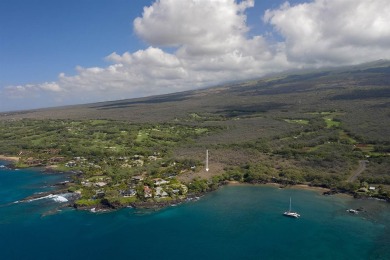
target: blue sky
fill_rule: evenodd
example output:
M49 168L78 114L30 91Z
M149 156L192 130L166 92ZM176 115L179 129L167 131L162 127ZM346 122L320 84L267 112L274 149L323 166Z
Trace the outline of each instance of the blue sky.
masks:
M151 1L109 0L30 0L1 0L0 5L0 33L1 37L0 48L1 60L0 81L1 85L36 83L56 80L59 73L64 72L72 75L76 66L80 65L86 67L107 65L103 57L115 51L119 52L132 51L145 47L142 41L133 34L132 25L132 19L142 14L143 4Z
M302 68L354 64L379 59L388 59L390 51L390 24L388 17L390 2L386 0L338 0L288 1L179 0L142 1L126 0L0 0L0 111L16 110L130 98L180 91L213 85L232 80L243 80L293 68Z
M113 52L122 53L128 51L133 52L148 46L134 34L132 23L135 18L142 15L143 7L149 5L154 1L113 0L2 0L0 4L0 34L2 39L0 47L1 59L0 82L1 86L15 84L25 84L56 80L59 73L73 74L76 66L90 67L108 65L103 58ZM274 1L268 6L264 3L268 1L260 1L248 11L248 23L254 33L261 32L267 28L261 20L262 14L268 8L277 7L285 1Z

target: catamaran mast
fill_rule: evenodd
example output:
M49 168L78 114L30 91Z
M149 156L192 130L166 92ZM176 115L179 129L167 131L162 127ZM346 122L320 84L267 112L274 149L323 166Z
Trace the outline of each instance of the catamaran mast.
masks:
M206 150L206 171L208 172L209 171L208 160L208 150Z

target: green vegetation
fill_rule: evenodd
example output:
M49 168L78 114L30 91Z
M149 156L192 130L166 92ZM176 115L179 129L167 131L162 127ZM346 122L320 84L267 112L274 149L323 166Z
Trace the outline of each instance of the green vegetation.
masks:
M194 144L197 138L219 129L214 127L195 128L187 125L174 124L154 124L134 125L124 121L98 120L75 121L71 120L22 120L18 121L0 121L0 142L2 154L11 154L20 156L17 167L55 166L57 170L72 171L79 174L74 176L74 181L69 184L68 191L80 193L80 199L74 203L79 207L90 207L100 205L108 205L114 207L132 204L141 201L154 200L158 202L179 198L184 199L189 189L175 178L182 172L192 172L201 162L194 160L179 160L172 157L172 149L180 144Z
M285 119L286 122L291 123L301 124L305 125L309 124L309 120L303 119Z
M171 94L162 96L46 110L29 111L0 114L0 154L21 156L18 167L55 165L57 169L77 172L68 189L80 193L79 205L100 204L112 207L140 202L159 202L179 200L191 195L213 190L227 181L234 181L254 183L276 182L283 185L306 184L321 186L368 196L388 197L390 184L390 139L389 117L390 91L389 85L390 71L382 66L378 68L360 67L292 75L284 75L237 84L226 85L208 89ZM203 167L206 149L210 150L210 171L206 172ZM168 183L156 184L156 179L162 179ZM360 169L362 161L366 161L364 169ZM367 186L367 191L361 189Z

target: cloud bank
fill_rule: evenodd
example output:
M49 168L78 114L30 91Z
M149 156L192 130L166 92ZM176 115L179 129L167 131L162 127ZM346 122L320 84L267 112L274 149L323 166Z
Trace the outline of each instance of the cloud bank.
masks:
M304 65L339 65L357 63L390 57L390 22L389 18L390 10L390 2L386 0L317 0L311 3L306 3L295 6L290 6L287 2L276 10L267 10L264 16L264 21L271 24L275 29L284 38L285 54L289 61L298 62Z
M126 52L122 54L112 53L105 58L111 64L106 67L77 68L76 75L70 76L61 73L56 82L6 87L1 94L9 98L30 98L35 97L37 102L44 100L47 106L119 99L159 94L198 88L229 81L259 77L269 73L295 68L345 65L390 58L390 21L388 17L390 10L390 2L386 0L316 0L291 6L288 1L278 8L259 14L259 21L270 25L273 30L262 35L248 36L249 29L246 20L246 10L256 3L252 0L237 1L231 0L159 0L144 9L142 16L135 19L133 23L134 31L149 47L132 53Z

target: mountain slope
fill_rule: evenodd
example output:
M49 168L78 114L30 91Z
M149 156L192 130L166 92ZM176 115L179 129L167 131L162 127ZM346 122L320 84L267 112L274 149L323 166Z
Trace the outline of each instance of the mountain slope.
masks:
M380 61L356 66L280 74L256 80L222 85L210 88L150 97L56 108L0 114L0 150L9 155L22 154L23 162L50 162L50 148L67 160L83 157L105 170L100 171L86 167L82 168L86 179L97 174L108 175L112 182L112 187L123 184L123 180L130 181L133 175L144 174L152 178L174 176L181 182L190 183L198 177L209 179L194 186L194 190L212 189L225 180L236 180L254 183L274 181L285 184L305 183L351 191L356 191L366 183L389 186L385 189L379 189L374 196L390 198L390 175L388 171L390 164L390 62ZM132 165L123 163L124 158L138 161L140 155L146 158L160 156L161 162L151 160L141 165L134 161ZM210 171L205 171L203 167L206 149L210 150ZM365 166L363 171L358 170L363 162Z
M310 118L313 112L338 111L337 120L341 121L344 129L368 141L377 140L387 142L390 131L388 126L390 111L390 62L384 61L377 62L351 67L323 70L285 75L277 75L272 77L240 83L223 85L211 88L143 98L98 103L83 105L0 114L0 120L28 118L41 119L102 119L125 120L138 123L156 122L191 121L191 114L196 113L199 118L210 118L202 121L212 121L213 118L222 125L237 124L231 120L241 119L240 124L245 125L251 131L259 125L270 124L271 128L283 127L280 123L280 118Z

